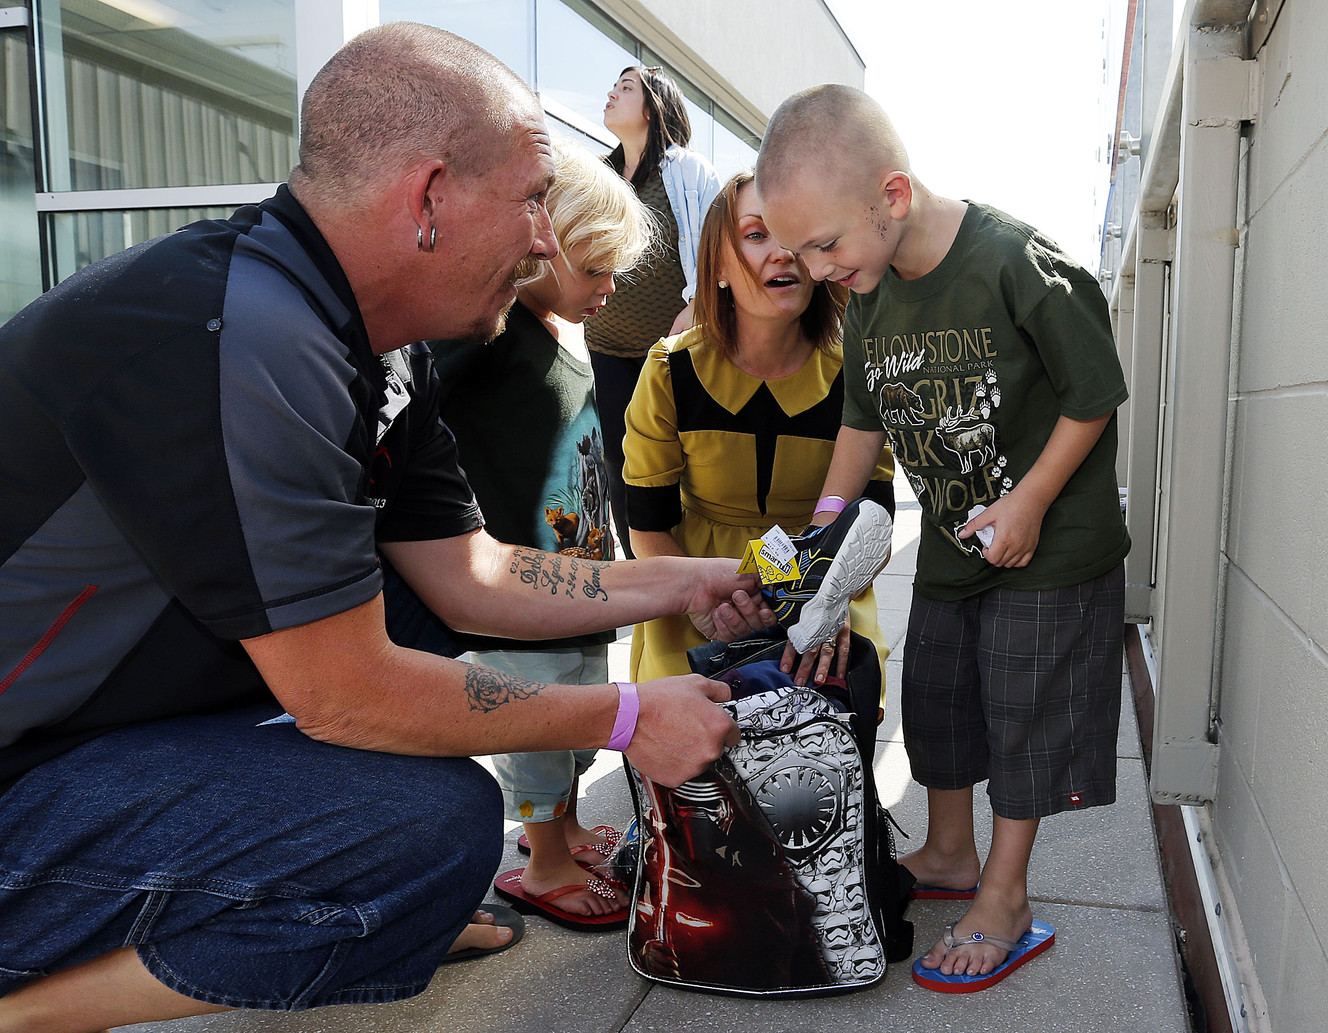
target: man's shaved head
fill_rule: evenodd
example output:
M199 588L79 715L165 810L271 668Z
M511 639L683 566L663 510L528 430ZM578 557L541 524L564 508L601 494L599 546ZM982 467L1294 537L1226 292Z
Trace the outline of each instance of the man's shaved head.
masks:
M898 135L882 107L860 90L835 83L808 88L786 99L775 112L765 131L756 166L756 185L763 198L774 198L797 181L822 183L831 182L858 191L874 189L882 174L893 171L910 172L907 153Z
M443 158L452 172L466 177L482 173L506 158L514 116L526 106L538 111L538 101L519 77L485 50L445 30L408 22L393 22L362 32L338 51L318 73L305 94L301 111L299 161L290 178L301 194L318 196L324 203L354 206L357 195L383 177L421 158Z

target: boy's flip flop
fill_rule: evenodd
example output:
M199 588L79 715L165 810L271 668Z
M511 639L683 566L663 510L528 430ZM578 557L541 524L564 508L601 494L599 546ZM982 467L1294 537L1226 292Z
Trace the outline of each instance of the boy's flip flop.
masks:
M944 887L915 883L908 895L909 900L928 899L959 900L970 900L976 896L978 885L966 890L957 890Z
M961 890L921 883L915 878L907 867L899 864L903 879L910 880L904 884L909 886L906 895L908 900L927 899L967 900L974 898L978 889L977 885L969 889Z
M922 967L920 957L912 966L912 977L919 985L938 992L964 993L982 990L999 982L1024 963L1046 950L1054 943L1055 930L1050 924L1034 919L1029 930L1015 943L996 937L976 933L962 939L953 938L953 924L947 926L944 940L948 950L971 943L987 942L1003 948L1008 946L1009 952L1004 962L986 975L944 974L939 970Z
M557 900L571 893L586 890L609 899L615 896L613 888L604 880L590 875L583 884L560 887L543 894L533 895L526 892L520 882L525 869L518 868L498 876L494 883L496 892L513 903L516 909L527 914L537 914L569 929L596 931L623 928L628 922L630 906L625 904L617 910L601 915L584 915L567 911L556 904Z

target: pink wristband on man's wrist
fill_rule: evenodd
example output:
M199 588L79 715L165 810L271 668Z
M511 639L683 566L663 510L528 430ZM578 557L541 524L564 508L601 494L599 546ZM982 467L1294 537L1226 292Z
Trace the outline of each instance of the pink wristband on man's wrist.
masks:
M843 497L835 495L827 495L818 500L814 513L829 512L840 513L846 508L847 502Z
M635 730L639 713L639 696L636 684L629 682L614 682L619 694L617 711L611 736L608 743L609 748L621 752L626 750L631 743Z

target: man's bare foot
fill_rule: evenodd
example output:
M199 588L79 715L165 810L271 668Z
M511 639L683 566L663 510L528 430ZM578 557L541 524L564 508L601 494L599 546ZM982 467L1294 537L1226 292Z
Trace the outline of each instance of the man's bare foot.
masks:
M484 950L499 948L509 943L513 936L513 930L505 927L495 926L493 914L483 910L477 910L473 917L473 921L465 927L449 949L449 954L472 948Z
M531 896L539 896L567 886L585 886L591 874L568 855L565 860L559 860L551 863L532 854L531 862L525 870L521 878L522 889ZM557 899L557 907L572 914L587 915L602 915L621 910L628 903L625 895L615 886L612 900L586 889L579 892L569 893ZM596 855L592 853L579 854L577 858L590 858Z
M948 947L944 936L919 960L926 969L938 969L944 974L986 975L1003 963L1008 955L1010 948L1032 925L1032 913L1026 897L1020 902L1004 903L996 899L996 894L985 894L981 890L968 911L950 930L951 942L963 941L980 932L984 938L979 942Z
M981 865L976 852L959 855L946 855L925 845L917 851L899 859L899 863L910 871L919 884L945 888L959 891L970 890L978 883L981 873Z

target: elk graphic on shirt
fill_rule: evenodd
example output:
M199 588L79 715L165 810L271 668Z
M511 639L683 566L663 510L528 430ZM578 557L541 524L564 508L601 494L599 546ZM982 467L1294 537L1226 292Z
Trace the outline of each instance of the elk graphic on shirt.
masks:
M996 430L992 424L984 420L979 412L972 410L960 411L954 406L948 408L937 424L937 436L944 447L959 458L961 473L971 473L978 466L994 461L997 455Z

